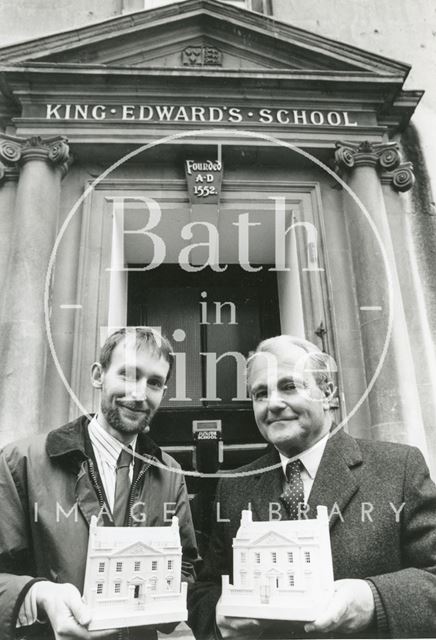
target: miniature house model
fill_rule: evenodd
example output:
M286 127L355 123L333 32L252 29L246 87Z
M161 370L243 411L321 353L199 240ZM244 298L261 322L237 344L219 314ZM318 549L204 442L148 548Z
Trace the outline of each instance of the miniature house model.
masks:
M309 621L314 620L327 603L333 592L333 573L327 507L318 506L316 519L281 521L253 522L251 511L242 511L241 524L233 543L233 585L229 584L229 576L222 576L222 595L218 608L218 614L228 616L282 620Z
M181 583L181 570L182 552L177 517L173 517L171 526L159 527L97 527L97 518L93 517L91 521L84 591L84 598L92 612L92 621L88 630L105 629L180 621L187 619L186 600L187 583Z

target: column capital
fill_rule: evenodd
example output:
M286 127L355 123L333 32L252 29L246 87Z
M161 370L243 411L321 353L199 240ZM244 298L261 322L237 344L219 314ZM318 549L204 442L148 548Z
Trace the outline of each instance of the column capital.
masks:
M64 174L65 174L71 161L67 139L63 136L58 136L44 139L36 135L25 140L22 146L21 164L34 160L44 160L55 166L59 166Z
M365 141L360 143L349 142L345 141L340 141L336 143L335 159L334 166L336 173L342 177L356 168L361 167L372 167L376 169L380 175L382 183L389 184L397 191L407 191L413 186L414 180L413 165L409 162L402 162L399 144L395 142L382 143Z
M0 160L5 166L16 167L21 164L34 160L43 160L61 169L63 175L65 175L72 161L69 149L67 138L63 136L57 136L49 138L42 138L38 136L34 136L27 138L23 138L0 133Z

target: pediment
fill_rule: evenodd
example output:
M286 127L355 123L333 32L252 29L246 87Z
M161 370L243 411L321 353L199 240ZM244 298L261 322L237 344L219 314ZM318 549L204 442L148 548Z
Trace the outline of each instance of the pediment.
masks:
M408 66L276 21L263 15L222 3L217 0L187 0L161 7L111 19L98 24L26 42L0 49L0 65L43 63L59 67L66 65L88 66L95 65L117 68L143 69L147 68L233 70L273 70L307 72L363 72L376 75L405 76L409 70Z
M162 552L150 546L144 544L140 542L138 542L123 548L124 549L117 549L113 554L113 556L134 556L141 557L145 555L158 555Z
M286 536L273 532L269 532L252 541L251 544L252 547L258 547L269 546L273 549L277 547L292 544L297 545L298 543L296 539L292 536Z

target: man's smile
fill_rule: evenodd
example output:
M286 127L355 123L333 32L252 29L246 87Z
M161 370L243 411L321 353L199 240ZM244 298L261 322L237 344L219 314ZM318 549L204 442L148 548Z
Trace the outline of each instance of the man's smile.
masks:
M126 401L116 400L115 403L119 408L126 409L134 413L139 414L147 414L148 412L147 408L144 407L142 403L138 403L134 401Z
M280 422L286 422L298 420L298 416L284 416L282 417L276 418L268 420L267 423L268 425Z

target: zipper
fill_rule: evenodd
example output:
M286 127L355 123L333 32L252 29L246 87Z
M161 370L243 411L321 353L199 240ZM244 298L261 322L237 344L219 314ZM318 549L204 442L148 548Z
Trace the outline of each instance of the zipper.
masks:
M129 499L128 508L128 525L129 527L133 526L132 509L136 492L137 487L139 483L150 466L150 463L144 463L144 464L139 473L131 488Z
M98 500L99 502L100 508L106 507L105 502L101 488L97 480L95 473L93 461L90 459L88 459L88 464L89 474L91 478L92 483L96 491Z

